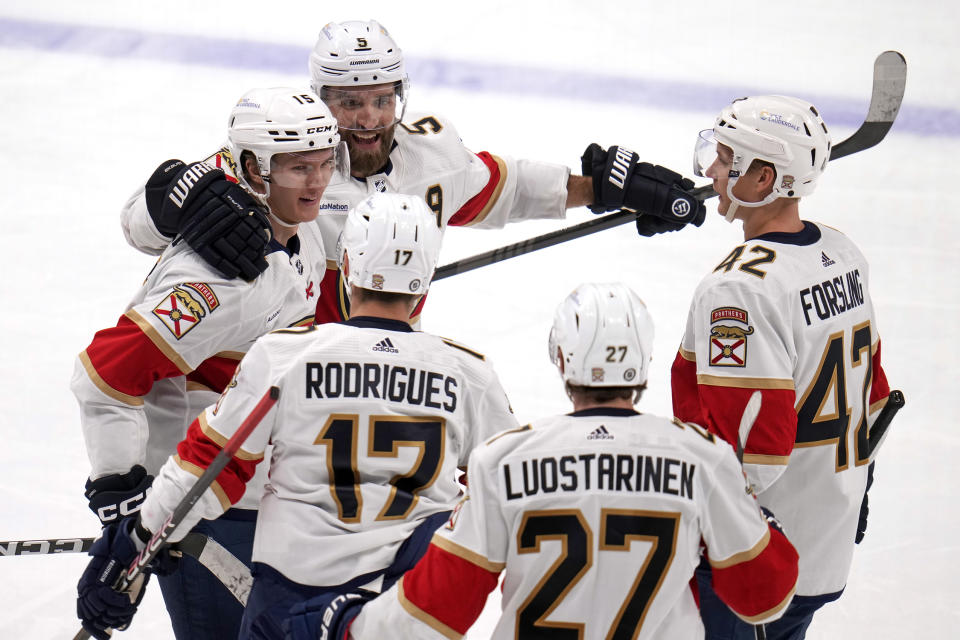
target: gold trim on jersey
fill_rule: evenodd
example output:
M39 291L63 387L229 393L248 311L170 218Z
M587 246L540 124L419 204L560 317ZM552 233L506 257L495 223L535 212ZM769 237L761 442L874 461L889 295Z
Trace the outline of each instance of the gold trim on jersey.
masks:
M213 357L217 357L239 361L245 356L245 352L235 351L223 351L218 353Z
M783 456L760 454L744 454L743 459L743 464L774 465L787 465L791 456L788 455Z
M696 363L697 360L695 351L689 351L680 346L678 349L678 353L680 357L687 361Z
M869 415L872 415L884 407L890 395L888 395L875 402L870 404L868 411Z
M398 600L400 604L407 613L443 636L452 640L460 640L464 636L418 607L406 597L405 593L403 576L398 583Z
M736 388L759 389L772 389L795 390L794 381L790 379L758 378L744 377L733 377L717 376L705 374L697 374L697 383L702 385Z
M529 424L523 426L506 430L499 433L493 436L486 441L485 444L489 445L504 436L515 433L518 433L531 430L532 426Z
M229 439L216 431L208 422L206 416L206 410L197 416L197 420L202 433L209 439L222 449L226 446ZM264 458L264 453L256 454L248 452L241 448L232 456L241 460L258 462Z
M154 326L134 309L130 309L124 315L136 324L141 330L162 353L169 360L185 375L194 370L175 349L164 340Z
M768 527L762 538L750 549L742 552L736 553L725 559L717 560L707 557L712 568L722 569L737 565L752 560L761 554L768 545L770 541L770 531Z
M500 177L497 185L484 206L472 220L464 226L473 226L482 222L488 215L497 202L507 181L507 167L505 162L498 156L491 154L489 155L496 163L499 169Z
M186 383L186 391L205 391L216 392L206 385L198 382L188 380Z
M90 360L85 349L78 356L91 382L102 392L109 397L124 404L137 407L143 406L144 402L142 398L124 393L115 389L105 382L98 373Z
M492 561L480 554L458 544L445 537L438 534L434 534L431 544L480 568L493 573L499 573L505 569L506 564L502 562L496 562Z
M751 623L759 622L778 612L787 606L795 594L796 590L796 582L794 586L790 591L788 595L779 603L770 609L755 616L745 616L737 614L744 621Z
M485 362L485 357L484 355L469 348L463 345L446 338L440 337L441 341L445 344L452 347L463 351Z
M232 503L223 489L215 479L208 488L212 491L218 500L224 512L232 507ZM184 460L178 455L173 455L174 462L183 470L199 478L206 470L198 465Z
M370 415L368 425L368 438L367 457L400 458L400 447L412 447L418 450L416 459L410 470L406 473L394 475L390 481L391 489L388 498L375 519L377 521L406 519L418 502L420 494L435 483L443 466L446 452L446 420L441 417L428 417L385 415ZM397 482L417 475L423 466L428 444L426 440L394 439L390 440L391 450L374 450L376 428L378 424L396 425L401 423L425 423L438 424L440 428L438 448L438 458L431 477L417 488L411 491L412 499L408 507L402 514L386 515L397 499L398 489ZM400 428L392 430L399 435Z

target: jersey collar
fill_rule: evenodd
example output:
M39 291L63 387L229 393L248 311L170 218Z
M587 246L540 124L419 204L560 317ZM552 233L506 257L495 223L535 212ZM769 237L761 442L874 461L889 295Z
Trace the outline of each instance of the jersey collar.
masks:
M341 323L346 325L361 328L368 328L404 332L414 332L413 328L406 322L391 319L368 316L356 316Z
M761 235L751 239L751 241L756 241L760 240L768 242L773 242L785 244L791 244L799 246L806 246L811 245L819 241L822 235L820 230L815 223L807 221L803 221L804 229L798 232L786 233L788 232L772 232Z
M628 417L642 414L632 409L627 409L612 407L597 407L573 412L566 414L572 417L606 416L619 417Z

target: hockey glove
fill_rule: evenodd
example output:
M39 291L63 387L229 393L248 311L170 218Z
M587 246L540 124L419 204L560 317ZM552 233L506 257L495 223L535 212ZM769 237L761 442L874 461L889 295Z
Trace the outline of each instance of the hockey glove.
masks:
M140 574L128 592L120 592L113 589L120 577L137 556L138 550L132 538L133 519L127 519L119 523L107 525L89 551L91 559L78 584L77 613L84 629L99 640L109 639L108 629L119 629L129 625L143 596L149 573L145 572Z
M171 238L179 233L191 248L214 268L228 278L240 276L249 281L254 279L268 267L265 257L271 234L271 228L265 210L243 187L226 179L224 172L202 161L186 166L181 160L170 160L160 165L148 181L145 190L147 209L158 231Z
M87 480L84 493L89 502L89 508L98 516L103 526L134 515L138 512L142 503L146 497L154 477L147 474L143 466L135 465L127 474L111 474L95 480Z
M290 617L282 623L285 640L315 640L322 637L331 640L345 640L351 624L361 611L364 605L378 595L362 589L355 592L339 593L327 593L294 605L290 611Z
M864 538L867 527L867 523L869 510L868 505L868 493L873 483L874 469L875 462L871 462L868 467L868 471L866 487L860 509L858 524L855 539L855 544L860 544Z
M781 524L774 514L768 508L760 506L761 512L763 518L771 528L786 536Z
M638 162L639 155L618 145L605 150L593 142L587 148L581 158L583 175L592 177L594 193L594 203L589 208L596 214L625 209L638 213L637 230L640 235L647 236L681 229L689 222L699 227L705 219L706 207L690 192L694 187L693 182L662 166Z

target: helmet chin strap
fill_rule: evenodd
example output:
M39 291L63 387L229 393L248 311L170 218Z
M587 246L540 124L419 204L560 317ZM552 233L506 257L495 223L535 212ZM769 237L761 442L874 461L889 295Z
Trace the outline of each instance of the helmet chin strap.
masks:
M736 180L730 180L727 185L727 195L731 202L724 217L725 221L732 224L736 213L740 206L751 208L761 207L772 202L781 196L773 189L767 196L760 201L754 202L750 202L744 201L738 198L733 194L733 190Z

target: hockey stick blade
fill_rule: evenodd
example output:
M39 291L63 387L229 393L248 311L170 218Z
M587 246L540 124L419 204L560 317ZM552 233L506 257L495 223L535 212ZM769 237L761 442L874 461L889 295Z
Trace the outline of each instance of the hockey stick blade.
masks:
M202 495L216 479L240 448L244 442L279 399L280 389L272 385L264 394L255 406L205 470L176 506L164 523L121 576L115 589L121 592L128 590L164 546L169 538ZM73 640L86 640L91 635L82 627Z
M897 413L905 405L905 397L901 390L892 390L889 395L887 401L881 411L871 428L868 435L869 451L869 457L872 459L883 438L892 420Z
M906 73L906 62L904 56L896 51L885 51L875 59L871 98L866 118L856 132L833 147L830 156L831 161L871 148L883 140L896 119L905 93ZM693 190L693 194L702 201L717 196L711 185L704 185Z
M745 407L739 424L736 451L738 460L742 465L743 461L745 446L750 432L759 413L762 401L762 393L758 390L753 392Z

